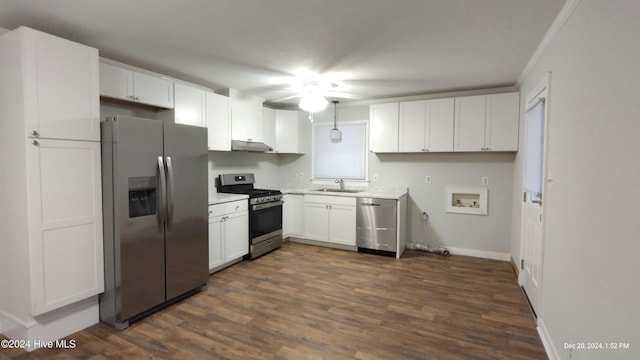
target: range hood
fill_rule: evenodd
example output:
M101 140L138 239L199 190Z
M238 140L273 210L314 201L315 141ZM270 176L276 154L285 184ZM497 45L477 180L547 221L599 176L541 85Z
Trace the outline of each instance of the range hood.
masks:
M251 142L247 141L231 140L231 150L234 151L262 152L266 152L274 150L271 147L264 143L258 142Z

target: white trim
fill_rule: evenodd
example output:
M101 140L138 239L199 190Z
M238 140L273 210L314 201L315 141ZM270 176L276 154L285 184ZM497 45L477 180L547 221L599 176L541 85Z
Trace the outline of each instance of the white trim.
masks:
M506 261L510 261L511 256L510 253L497 252L480 250L463 248L447 247L451 255L458 255L475 257L495 260Z
M546 74L534 88L529 93L526 98L525 107L525 111L528 112L532 108L540 101L545 101L548 97L548 90L550 82L551 74L552 73L548 72Z
M516 83L516 87L520 87L528 75L529 73L542 57L552 42L558 34L573 12L581 0L567 0L567 1L550 27L527 64L520 74Z
M550 360L562 360L554 344L542 319L542 318L538 317L537 321L538 327L537 325L537 330L549 359Z

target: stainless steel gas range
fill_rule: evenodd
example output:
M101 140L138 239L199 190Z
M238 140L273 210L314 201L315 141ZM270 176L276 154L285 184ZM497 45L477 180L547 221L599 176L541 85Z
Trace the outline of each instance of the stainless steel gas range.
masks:
M248 259L254 259L260 256L278 248L282 246L282 194L279 190L259 189L254 188L255 179L254 174L248 173L246 174L221 174L216 180L217 191L223 193L232 193L249 195L249 249Z

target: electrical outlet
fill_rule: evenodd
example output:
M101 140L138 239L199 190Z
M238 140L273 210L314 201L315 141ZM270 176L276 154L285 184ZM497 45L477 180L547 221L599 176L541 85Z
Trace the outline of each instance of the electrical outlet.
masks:
M292 179L296 180L297 178L297 174L298 173L294 172L292 174Z
M378 174L374 174L373 177L373 181L376 182L379 180L379 176Z
M489 178L485 176L486 177L482 177L482 185L487 186L489 185Z
M426 175L425 177L425 181L427 184L431 184L432 180L432 179L431 175Z
M298 179L301 180L302 180L304 176L303 172L298 172Z

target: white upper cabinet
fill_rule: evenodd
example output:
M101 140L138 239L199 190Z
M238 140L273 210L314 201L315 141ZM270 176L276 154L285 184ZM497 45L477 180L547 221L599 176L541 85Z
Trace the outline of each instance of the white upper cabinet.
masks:
M304 153L300 139L301 137L301 126L299 118L299 112L295 110L276 110L275 115L275 131L276 141L275 152L280 153L285 153L300 154Z
M519 93L514 93L473 96L455 98L455 128L454 151L517 151L519 114Z
M420 152L425 151L426 117L426 101L413 101L400 103L399 108L399 152Z
M427 100L426 105L426 113L427 119L426 123L425 150L433 152L449 152L453 151L454 117L454 98L446 98L444 99Z
M237 140L253 142L264 142L264 130L263 113L261 107L259 112L253 111L254 109L238 107L232 107L231 110L232 136L232 140Z
M104 62L100 62L100 95L106 97L137 102L148 105L170 109L174 108L174 85L172 81L164 79L159 76L153 76Z
M205 96L206 100L206 125L208 129L208 146L209 150L226 151L231 151L231 127L230 106L228 97L210 92L206 92Z
M487 101L486 114L487 122L485 132L485 146L488 151L518 151L519 109L519 93L506 93L504 94L496 94L487 96Z
M399 104L397 103L375 104L370 106L370 124L371 128L370 137L370 150L373 152L398 152Z
M21 28L21 34L24 40L21 45L25 92L25 129L29 137L58 139L100 141L99 114L99 92L98 51L93 48L27 28Z
M276 145L277 147L276 126L276 111L277 110L265 107L263 109L264 141L264 143L268 145L273 149L272 152L277 152Z
M206 92L202 89L181 84L175 83L174 86L174 117L175 123L197 126L206 126L205 111L206 108L205 103L205 96Z
M263 105L264 99L258 97L245 95L234 89L229 89L229 96L231 111L231 136L232 140L236 140L252 142L264 142L264 135Z
M454 151L483 151L485 147L484 142L485 127L486 99L484 94L479 96L472 96L455 98L455 128Z

